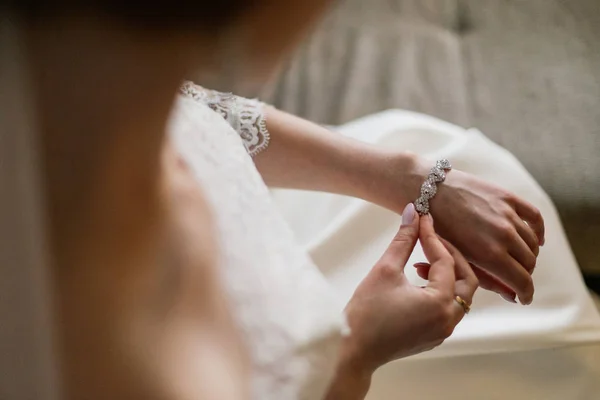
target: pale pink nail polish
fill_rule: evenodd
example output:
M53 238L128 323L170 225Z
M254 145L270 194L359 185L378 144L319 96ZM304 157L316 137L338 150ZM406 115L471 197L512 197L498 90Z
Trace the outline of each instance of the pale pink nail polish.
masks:
M416 211L413 203L409 203L405 208L402 214L402 225L411 225L413 222L415 218Z

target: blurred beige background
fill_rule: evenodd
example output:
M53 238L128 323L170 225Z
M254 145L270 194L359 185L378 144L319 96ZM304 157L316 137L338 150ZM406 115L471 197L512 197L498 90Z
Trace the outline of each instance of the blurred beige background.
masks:
M293 59L267 98L278 107L321 123L339 124L367 114L391 108L403 108L433 115L465 127L475 127L516 155L551 196L558 208L580 265L586 273L600 273L600 0L341 0Z

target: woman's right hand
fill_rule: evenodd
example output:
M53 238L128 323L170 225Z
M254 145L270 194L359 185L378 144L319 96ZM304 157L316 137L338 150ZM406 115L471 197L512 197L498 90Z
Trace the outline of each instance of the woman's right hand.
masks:
M403 213L403 224L385 253L358 287L346 308L346 313L352 333L346 340L342 349L342 358L336 381L344 380L343 374L354 375L351 379L369 377L379 367L393 360L417 354L437 347L452 334L453 330L465 315L465 309L454 299L458 295L470 305L478 284L478 280L465 258L448 243L441 241L435 233L431 216L419 217L410 203ZM429 264L418 264L420 272L426 271L429 282L425 287L413 286L403 272L415 245L419 238ZM330 398L360 398L339 395ZM331 389L336 391L336 382Z

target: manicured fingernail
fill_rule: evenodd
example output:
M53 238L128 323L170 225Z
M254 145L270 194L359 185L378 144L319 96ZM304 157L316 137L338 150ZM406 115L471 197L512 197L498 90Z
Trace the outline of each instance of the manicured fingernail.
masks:
M517 304L516 297L516 295L514 294L510 295L505 293L500 294L500 295L505 301L510 302L516 304Z
M415 218L416 211L413 203L409 203L405 208L403 211L402 216L402 225L411 225L413 222Z
M526 301L521 298L519 298L520 303L525 306L530 305L532 303L533 299L533 296L532 298L527 301Z
M421 267L430 267L430 264L423 262L419 262L412 265L416 268Z

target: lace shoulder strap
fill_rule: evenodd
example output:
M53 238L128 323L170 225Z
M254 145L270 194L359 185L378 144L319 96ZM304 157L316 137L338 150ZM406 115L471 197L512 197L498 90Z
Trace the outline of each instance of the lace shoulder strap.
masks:
M266 125L266 119L264 110L267 105L255 99L249 99L237 96L230 93L224 93L204 88L189 81L185 81L180 88L181 94L194 100L203 103L222 116L233 128L240 136L248 153L253 157L263 151L268 147L270 139L270 135Z

